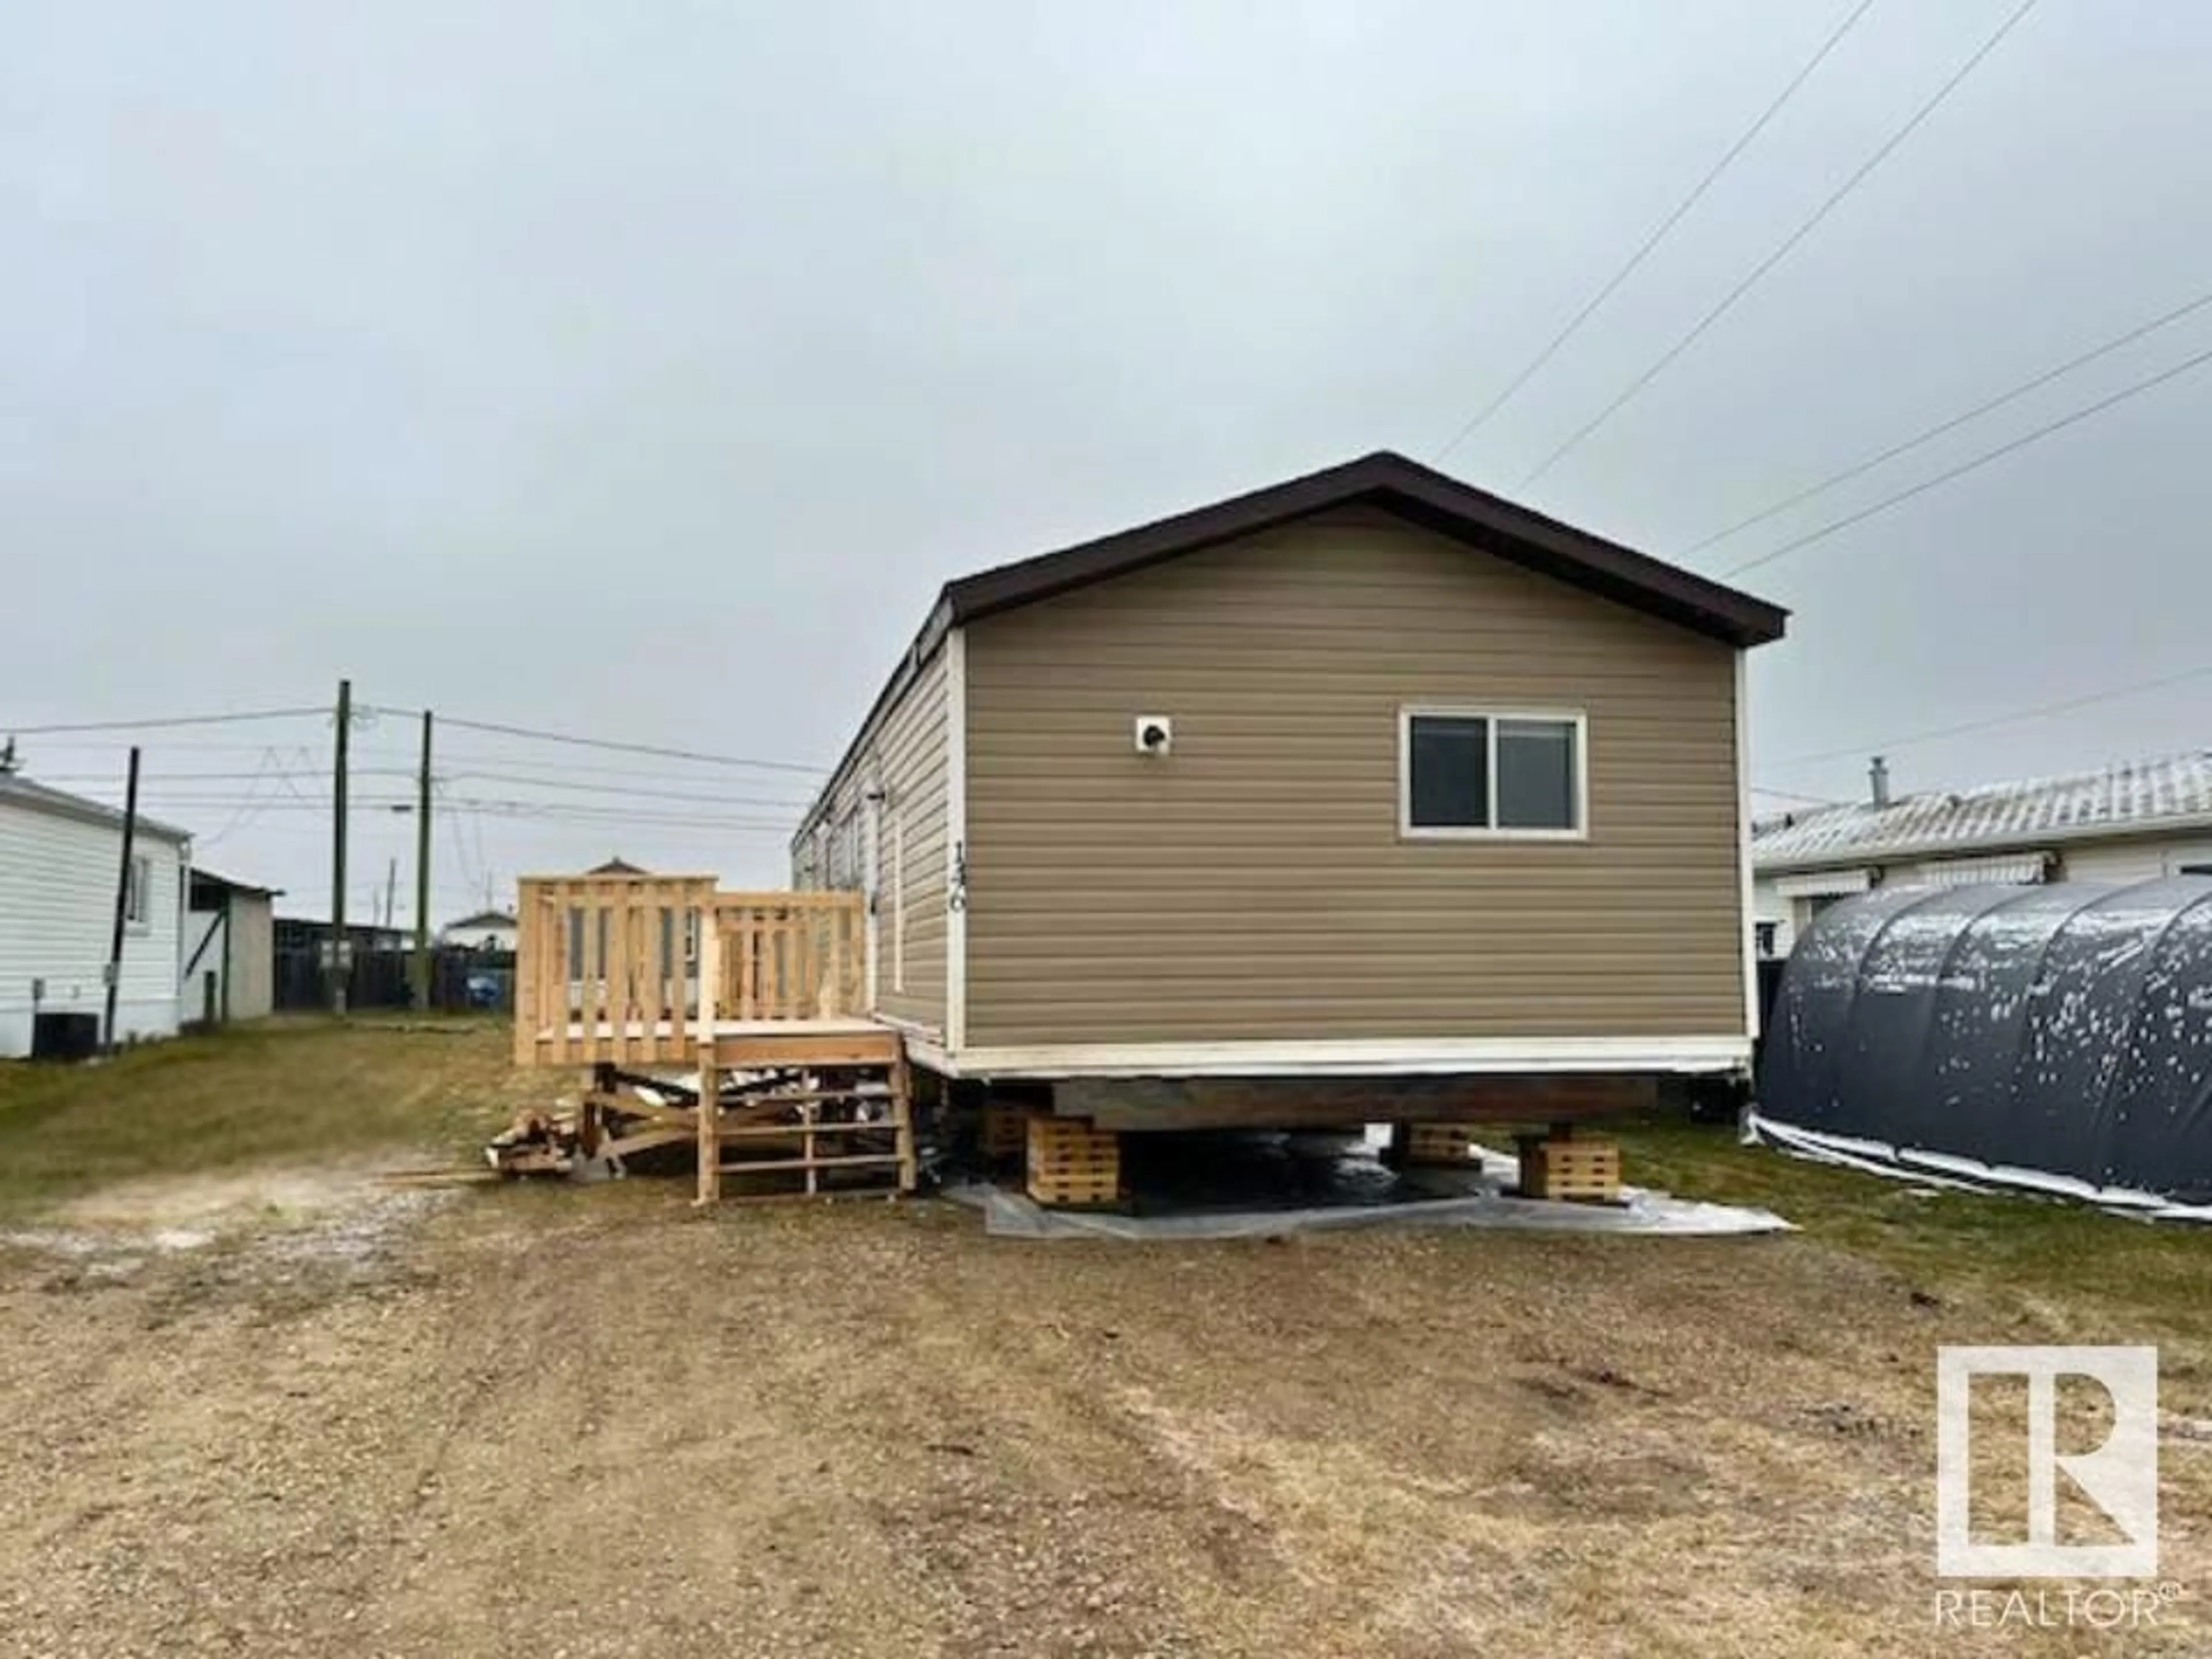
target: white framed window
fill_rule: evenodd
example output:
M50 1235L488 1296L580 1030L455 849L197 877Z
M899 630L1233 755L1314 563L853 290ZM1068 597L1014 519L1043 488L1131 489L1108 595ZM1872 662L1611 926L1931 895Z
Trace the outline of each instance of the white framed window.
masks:
M1407 705L1400 710L1399 752L1400 832L1402 838L1579 840L1588 837L1587 716L1581 710L1519 709L1439 705Z
M149 925L151 879L150 857L135 854L129 861L125 885L125 920L128 926L143 929Z

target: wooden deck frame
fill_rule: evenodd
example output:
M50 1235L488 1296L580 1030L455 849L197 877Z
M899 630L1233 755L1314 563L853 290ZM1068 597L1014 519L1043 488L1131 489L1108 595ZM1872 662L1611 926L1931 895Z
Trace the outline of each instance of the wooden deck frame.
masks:
M708 1205L726 1198L725 1176L797 1177L798 1189L741 1195L749 1200L911 1193L919 1180L909 1070L902 1038L895 1031L755 1032L702 1037L697 1106L690 1114L696 1137L699 1205ZM742 1091L725 1085L726 1074L794 1071L802 1081ZM889 1117L865 1121L823 1116L825 1109L880 1101L889 1108ZM797 1121L748 1122L737 1118L736 1109L749 1105L796 1109ZM825 1173L878 1171L884 1179L865 1187L824 1182ZM889 1138L890 1151L848 1150L856 1137ZM788 1152L791 1156L732 1157L750 1145L765 1152ZM852 1083L836 1080L844 1073L855 1075Z
M866 1006L867 943L864 898L858 892L723 891L711 875L525 877L520 884L514 1057L517 1064L535 1066L689 1065L703 1038L799 1028L830 1034L876 1031Z

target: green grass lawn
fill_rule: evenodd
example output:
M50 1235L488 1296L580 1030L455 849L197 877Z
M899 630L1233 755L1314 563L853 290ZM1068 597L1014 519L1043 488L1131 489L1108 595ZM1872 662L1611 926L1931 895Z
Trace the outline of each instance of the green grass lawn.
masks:
M1792 1221L1811 1240L1875 1259L1928 1287L2005 1288L2074 1305L2109 1307L2117 1322L2158 1321L2201 1335L2212 1304L2212 1229L2182 1224L2154 1224L2071 1203L2029 1196L1938 1190L1790 1157L1765 1147L1742 1146L1731 1126L1656 1119L1620 1127L1626 1179L1701 1200L1765 1207Z
M24 1220L83 1193L137 1178L227 1172L254 1164L467 1163L522 1103L547 1103L574 1079L511 1066L504 1021L283 1018L134 1048L111 1063L77 1067L0 1064L0 1220ZM2031 1198L1942 1193L1738 1145L1733 1127L1662 1116L1617 1127L1629 1180L1688 1197L1768 1207L1797 1224L1808 1242L1875 1261L1934 1293L2001 1291L2024 1305L2033 1298L2110 1310L2115 1322L2202 1328L2212 1296L2212 1229L2144 1224L2075 1206Z
M22 1218L80 1194L134 1178L216 1172L260 1163L313 1164L388 1152L396 1161L464 1158L508 1118L524 1078L508 1067L505 1024L483 1021L351 1021L286 1018L134 1048L109 1062L77 1066L0 1063L0 1218Z

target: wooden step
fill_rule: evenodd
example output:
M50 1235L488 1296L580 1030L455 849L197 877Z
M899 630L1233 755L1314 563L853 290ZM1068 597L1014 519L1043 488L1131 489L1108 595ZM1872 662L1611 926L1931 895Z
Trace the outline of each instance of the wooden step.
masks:
M757 1160L722 1160L717 1167L727 1173L767 1173L787 1171L804 1171L842 1167L896 1165L902 1158L895 1152L879 1154L836 1155L823 1157Z
M900 1126L892 1121L864 1123L836 1121L772 1123L717 1127L714 1133L724 1141L754 1139L795 1138L808 1135L845 1135L867 1133L896 1134Z

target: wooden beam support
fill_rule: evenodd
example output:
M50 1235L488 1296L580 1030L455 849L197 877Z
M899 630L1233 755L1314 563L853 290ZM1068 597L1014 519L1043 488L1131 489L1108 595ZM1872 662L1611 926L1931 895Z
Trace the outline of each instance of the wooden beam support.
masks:
M712 1034L702 1037L698 1054L701 1073L698 1109L696 1114L697 1203L704 1206L718 1200L720 1188L720 1056Z
M1355 1078L1164 1078L1060 1080L1054 1085L1052 1110L1060 1116L1087 1118L1102 1128L1127 1131L1252 1127L1352 1127L1369 1122L1542 1123L1647 1110L1657 1104L1657 1079L1643 1074L1531 1073L1528 1074Z

